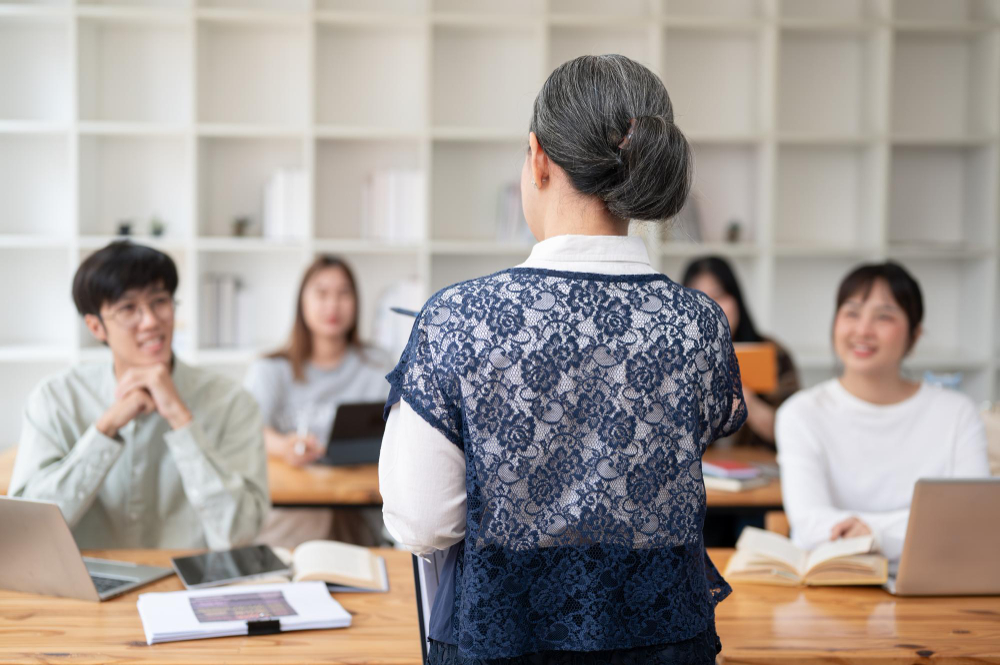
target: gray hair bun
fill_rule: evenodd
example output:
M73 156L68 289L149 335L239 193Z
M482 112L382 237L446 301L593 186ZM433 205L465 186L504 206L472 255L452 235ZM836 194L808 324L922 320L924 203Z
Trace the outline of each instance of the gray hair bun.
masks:
M659 78L646 67L622 55L581 56L563 64L549 76L535 100L531 126L546 154L565 171L576 189L582 193L596 196L605 202L610 212L618 218L640 220L665 220L677 214L683 206L691 186L691 151L687 140L673 121L673 109L668 93Z

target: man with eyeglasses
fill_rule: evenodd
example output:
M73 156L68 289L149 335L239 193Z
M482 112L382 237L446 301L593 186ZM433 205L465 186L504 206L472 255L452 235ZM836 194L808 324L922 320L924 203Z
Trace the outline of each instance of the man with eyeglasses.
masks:
M91 335L111 349L112 361L80 364L43 382L29 397L10 489L10 495L58 503L81 548L200 548L225 549L253 541L268 509L266 462L261 420L254 399L231 380L184 364L173 355L171 347L178 276L174 262L166 254L122 240L100 250L81 263L73 282L73 300Z

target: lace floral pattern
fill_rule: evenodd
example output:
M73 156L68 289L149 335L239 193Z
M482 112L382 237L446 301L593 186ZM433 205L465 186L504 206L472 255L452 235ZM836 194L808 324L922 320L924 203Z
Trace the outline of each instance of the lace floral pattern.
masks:
M705 295L683 288L661 275L611 276L515 268L450 287L436 294L421 311L401 360L388 378L392 387L389 405L401 398L466 453L467 533L456 571L453 638L464 656L479 658L511 657L544 650L595 651L683 641L705 631L712 623L714 607L730 590L705 554L702 538L705 504L700 457L710 442L736 431L746 418L738 369L725 316Z

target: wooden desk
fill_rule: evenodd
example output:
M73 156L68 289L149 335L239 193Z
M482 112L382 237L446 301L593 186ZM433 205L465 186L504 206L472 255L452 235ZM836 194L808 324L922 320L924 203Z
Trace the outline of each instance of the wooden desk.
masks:
M381 506L382 501L378 486L377 464L337 467L314 465L298 468L271 457L268 462L268 478L272 503L276 506L315 507L348 507Z
M734 593L716 608L717 627L723 646L721 662L727 664L761 664L814 662L837 663L1000 663L1000 597L930 598L897 598L876 587L838 587L792 588L734 583ZM721 571L733 550L710 550L709 555Z
M102 604L0 591L0 662L65 663L198 663L221 662L258 663L353 663L415 665L421 662L420 636L415 601L411 554L394 550L379 550L386 559L391 588L387 594L335 594L335 598L352 614L352 626L345 629L294 632L267 636L221 638L147 646L135 602L140 592L180 590L182 586L176 575ZM169 567L169 558L180 552L119 550L89 553L95 556Z
M741 509L761 510L782 508L782 499L780 483L776 478L768 485L750 490L739 492L728 492L713 490L707 490L706 496L708 508ZM705 460L722 459L729 459L743 462L772 464L776 463L776 456L774 452L757 448L739 448L717 449L710 447L704 456Z
M373 464L350 467L326 467L316 465L304 468L295 468L275 459L269 459L268 467L271 501L278 506L379 506L381 502L378 486L377 466ZM707 501L710 508L780 508L782 504L780 484L775 480L770 485L745 492L707 491ZM757 449L732 449L720 451L711 450L706 455L707 459L723 457L744 461L774 463L774 453ZM0 453L0 494L6 494L8 488L17 448L12 448Z

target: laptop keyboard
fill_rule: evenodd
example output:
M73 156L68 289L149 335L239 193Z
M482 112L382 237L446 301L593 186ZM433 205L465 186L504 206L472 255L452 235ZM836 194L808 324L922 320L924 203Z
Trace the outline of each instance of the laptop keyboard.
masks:
M99 594L103 594L118 588L132 583L132 580L125 580L100 576L91 574L91 578Z

